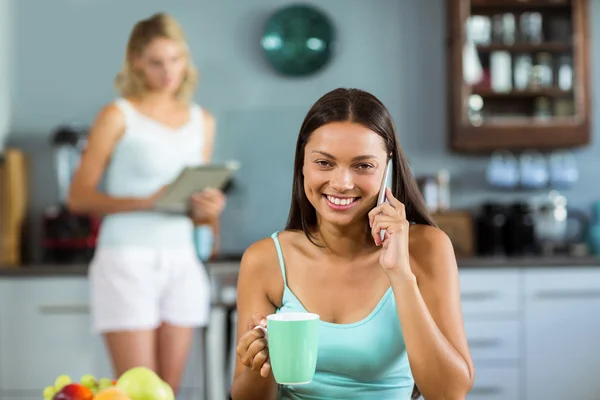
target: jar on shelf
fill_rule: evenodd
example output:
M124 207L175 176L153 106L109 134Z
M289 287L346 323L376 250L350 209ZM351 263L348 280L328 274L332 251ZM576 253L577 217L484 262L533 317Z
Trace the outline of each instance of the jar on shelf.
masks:
M528 88L531 82L532 66L532 59L530 55L524 54L515 56L514 69L513 75L514 77L514 85L515 89L519 90L523 90Z
M472 125L477 126L482 125L484 116L483 115L483 109L484 103L483 98L479 95L475 94L471 94L468 99L467 108L467 112L468 118Z
M534 101L534 118L538 120L549 120L552 116L552 110L551 103L549 99L545 97L537 97Z
M541 13L537 12L525 12L520 15L519 24L521 41L527 43L536 44L540 44L544 40L543 33L542 17Z
M537 54L536 58L536 62L532 69L532 73L531 86L534 88L545 88L552 87L553 83L553 76L552 57L551 53L543 52Z
M559 89L566 91L571 90L573 86L573 68L572 59L569 55L564 55L559 58L558 65L557 81Z

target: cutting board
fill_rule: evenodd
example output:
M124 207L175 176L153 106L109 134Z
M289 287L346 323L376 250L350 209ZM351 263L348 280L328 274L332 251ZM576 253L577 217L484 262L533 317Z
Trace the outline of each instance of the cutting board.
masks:
M28 165L26 156L21 150L13 148L7 148L2 155L0 159L0 265L4 266L19 266L21 263L21 253L23 232L28 202Z

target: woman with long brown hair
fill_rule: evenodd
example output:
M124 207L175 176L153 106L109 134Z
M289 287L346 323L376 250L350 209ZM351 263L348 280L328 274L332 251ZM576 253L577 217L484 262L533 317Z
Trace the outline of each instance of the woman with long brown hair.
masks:
M198 80L182 28L170 15L160 13L138 22L133 28L127 46L125 61L115 83L121 97L101 109L90 131L88 144L71 186L69 205L74 211L104 214L96 252L89 269L93 330L103 333L117 377L131 367L143 366L153 369L177 391L181 380L192 339L193 328L207 325L210 300L207 274L196 254L194 235L195 225L214 225L226 202L223 194L216 190L207 190L192 197L190 215L158 213L152 209L162 190L187 166L203 164L211 161L215 131L215 121L212 115L191 100ZM106 192L101 192L98 187L103 174L106 178Z
M421 392L426 399L464 399L473 382L474 372L462 321L456 260L450 240L432 221L399 144L391 117L383 104L371 94L357 89L338 89L325 94L312 106L301 127L296 147L291 208L286 229L252 245L243 256L238 284L238 355L232 394L234 400L350 398L408 400ZM267 341L262 330L255 329L269 314L306 311L320 315L317 364L314 379L309 384L290 386L276 384L270 367ZM393 185L386 193L389 203L376 204L386 164L391 157L393 167ZM383 240L379 237L382 230L386 231Z

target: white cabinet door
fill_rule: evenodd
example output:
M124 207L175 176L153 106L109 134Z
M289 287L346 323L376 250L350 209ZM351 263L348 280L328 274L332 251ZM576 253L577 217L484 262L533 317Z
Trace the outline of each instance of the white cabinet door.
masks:
M4 392L20 396L40 396L44 387L53 383L57 376L66 374L77 380L84 374L91 372L93 365L93 342L90 330L88 299L88 286L86 277L62 277L58 278L18 278L5 280L5 294L9 301L6 307L0 331L0 386Z
M597 400L600 395L600 355L599 351L600 345L600 269L565 267L566 268L531 269L527 271L525 283L526 291L526 399L531 400L562 400L566 399L589 400Z
M461 305L465 318L488 319L509 318L518 317L521 306L520 302L521 286L521 270L516 268L467 268L459 270L461 301Z
M107 347L106 347L103 336L100 334L92 333L92 340L93 344L92 348L93 356L93 368L91 372L98 379L106 377L106 378L115 379Z
M517 400L521 399L519 386L520 384L519 369L514 367L502 366L496 366L492 367L476 367L475 376L475 381L472 389L467 396L467 400Z
M203 354L204 348L205 347L202 341L204 340L204 335L201 329L197 328L194 331L194 336L191 348L188 357L186 367L182 381L180 385L180 390L177 397L177 400L204 400L202 389L204 385L204 360L205 354Z

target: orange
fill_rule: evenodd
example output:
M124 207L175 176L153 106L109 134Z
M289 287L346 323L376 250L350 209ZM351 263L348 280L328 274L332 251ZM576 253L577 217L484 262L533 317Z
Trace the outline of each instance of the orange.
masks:
M131 400L131 398L122 390L116 387L111 387L103 390L97 393L93 399L94 400Z

